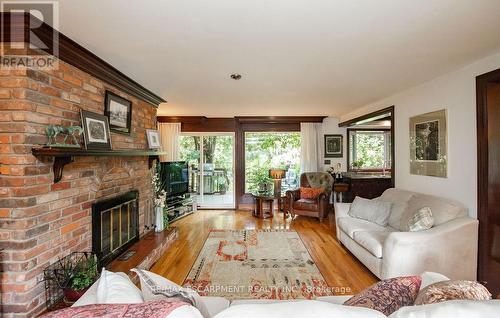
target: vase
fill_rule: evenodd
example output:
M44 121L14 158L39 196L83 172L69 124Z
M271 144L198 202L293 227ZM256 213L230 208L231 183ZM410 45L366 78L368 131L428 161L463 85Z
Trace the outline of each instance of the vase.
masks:
M156 232L160 232L164 230L164 223L163 208L161 207L155 207L155 230Z

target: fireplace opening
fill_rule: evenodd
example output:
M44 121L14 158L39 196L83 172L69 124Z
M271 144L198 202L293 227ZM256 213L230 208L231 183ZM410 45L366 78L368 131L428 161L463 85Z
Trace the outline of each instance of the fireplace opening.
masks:
M97 255L99 267L105 266L122 253L133 244L139 240L139 226L138 191L134 190L116 197L96 202L92 206L92 251Z

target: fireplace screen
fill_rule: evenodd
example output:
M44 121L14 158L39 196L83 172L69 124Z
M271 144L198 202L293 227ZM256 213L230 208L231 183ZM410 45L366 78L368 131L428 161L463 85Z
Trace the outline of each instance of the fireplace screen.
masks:
M104 266L118 256L131 245L139 240L139 228L138 221L139 217L138 204L138 191L131 191L127 193L114 198L96 202L92 207L92 251L97 255L100 266Z

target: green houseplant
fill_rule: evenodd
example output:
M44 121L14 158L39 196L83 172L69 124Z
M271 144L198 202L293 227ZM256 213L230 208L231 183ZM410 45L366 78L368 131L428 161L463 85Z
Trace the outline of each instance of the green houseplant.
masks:
M98 276L97 263L95 255L89 254L82 254L85 256L75 260L71 255L60 260L59 261L60 265L57 270L59 271L58 280L59 285L63 292L66 301L73 302L79 299L96 280Z

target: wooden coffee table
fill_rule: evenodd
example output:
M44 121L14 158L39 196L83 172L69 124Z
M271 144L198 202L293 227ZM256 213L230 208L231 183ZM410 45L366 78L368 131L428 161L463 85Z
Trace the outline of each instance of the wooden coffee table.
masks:
M255 217L263 219L272 218L273 214L274 200L277 200L278 210L280 211L284 209L284 203L286 198L284 192L280 195L275 196L274 192L253 192L252 195L254 199L254 208L251 214ZM268 205L268 210L265 209L266 205Z

